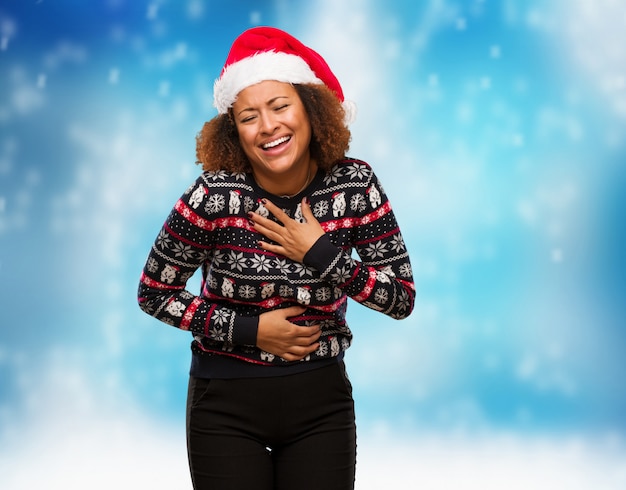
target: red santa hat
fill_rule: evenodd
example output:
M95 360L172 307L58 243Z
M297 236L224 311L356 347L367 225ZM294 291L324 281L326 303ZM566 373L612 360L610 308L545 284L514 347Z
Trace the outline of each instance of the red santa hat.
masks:
M298 84L312 83L325 85L332 90L343 105L346 113L346 124L354 121L355 107L353 103L345 100L341 85L323 58L316 52L286 32L272 27L255 27L243 32L233 43L220 76L214 83L214 105L220 114L225 114L235 101L239 92L248 87L266 80L274 80L287 83Z

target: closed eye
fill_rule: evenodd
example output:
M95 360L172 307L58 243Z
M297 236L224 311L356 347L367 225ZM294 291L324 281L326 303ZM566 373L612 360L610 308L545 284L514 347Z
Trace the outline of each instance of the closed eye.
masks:
M240 120L241 123L247 123L252 121L257 117L254 115L250 115L252 116L248 116Z

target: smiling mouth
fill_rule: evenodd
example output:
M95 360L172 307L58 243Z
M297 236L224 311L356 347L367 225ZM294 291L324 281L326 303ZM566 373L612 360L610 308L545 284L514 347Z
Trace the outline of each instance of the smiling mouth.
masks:
M262 145L263 150L268 150L276 147L280 145L281 144L288 142L291 138L290 136L284 136L286 137L282 137L275 140Z

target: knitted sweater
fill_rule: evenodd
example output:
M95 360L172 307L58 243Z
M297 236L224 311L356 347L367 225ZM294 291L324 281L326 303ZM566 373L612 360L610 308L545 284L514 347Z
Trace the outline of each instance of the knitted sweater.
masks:
M352 334L346 322L347 297L398 320L411 314L414 302L414 285L409 257L390 204L373 170L366 162L347 158L334 165L328 173L319 171L309 186L299 194L290 198L271 195L257 185L251 174L236 174L223 171L202 173L177 202L156 238L141 276L138 293L139 305L143 311L170 325L193 332L191 375L202 377L270 376L311 369L337 360L350 345ZM270 217L261 200L266 197L296 220L302 220L301 199L308 196L313 214L326 232L307 253L302 264L264 250L257 244L262 237L251 225L246 214L251 210ZM322 325L322 333L318 350L302 361L290 362L255 347L258 317L262 312L295 305L305 306L308 310L290 321L300 325ZM202 273L201 291L197 295L185 289L187 281L199 267ZM354 249L361 260L351 257Z

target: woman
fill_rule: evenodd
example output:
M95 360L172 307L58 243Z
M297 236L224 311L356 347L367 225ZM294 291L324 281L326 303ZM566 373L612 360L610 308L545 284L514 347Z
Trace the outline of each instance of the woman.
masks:
M187 407L188 454L194 489L351 489L354 485L356 450L354 403L342 358L353 336L346 322L347 297L399 320L408 316L413 309L414 287L408 254L387 197L368 163L345 157L351 135L345 123L349 112L339 83L321 56L288 34L268 26L250 29L235 40L213 93L218 115L204 126L197 139L197 156L204 170L176 204L155 241L142 274L139 289L140 308L164 322L193 333L192 356ZM197 295L185 290L186 282L199 267L202 272L201 292ZM350 257L354 249L361 260Z

